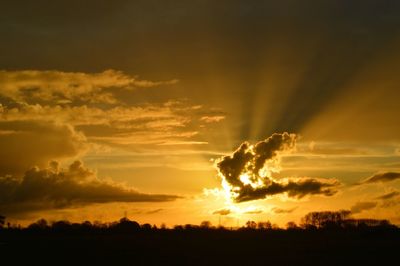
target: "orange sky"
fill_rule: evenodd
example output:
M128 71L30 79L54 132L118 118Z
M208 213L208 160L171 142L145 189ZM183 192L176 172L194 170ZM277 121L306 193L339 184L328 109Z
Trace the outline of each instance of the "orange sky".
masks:
M397 72L400 65L400 27L399 4L394 1L311 1L304 3L299 1L251 3L244 1L129 1L60 1L56 4L45 0L22 4L12 0L2 5L0 27L1 40L0 87L0 212L13 222L26 224L39 219L98 220L109 221L118 219L127 213L128 218L141 222L174 224L199 223L204 220L231 226L243 225L247 220L269 220L280 225L297 221L309 211L350 209L354 216L385 219L400 224L400 129L398 105L400 78ZM272 136L284 136L285 131L293 136L278 143ZM248 155L241 166L241 152Z

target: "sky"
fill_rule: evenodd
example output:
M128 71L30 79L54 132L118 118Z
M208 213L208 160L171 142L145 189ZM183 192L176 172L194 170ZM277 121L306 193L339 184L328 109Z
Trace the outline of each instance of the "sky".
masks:
M210 221L214 224L235 227L249 220L270 221L281 226L290 221L298 222L310 211L351 210L355 218L387 219L400 225L400 130L398 102L400 98L400 2L392 0L335 1L321 0L250 1L164 0L31 1L5 0L0 11L0 212L14 223L27 224L39 219L81 221L85 220L114 221L124 216L142 223L174 225Z

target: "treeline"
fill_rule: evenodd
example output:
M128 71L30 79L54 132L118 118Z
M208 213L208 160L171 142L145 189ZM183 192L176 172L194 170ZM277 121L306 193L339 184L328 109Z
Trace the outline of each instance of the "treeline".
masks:
M286 229L291 231L296 230L353 230L376 229L387 229L396 230L399 228L392 224L387 220L369 219L357 219L351 218L351 212L346 210L334 211L311 212L302 218L299 225L294 222L288 222L285 228L281 228L268 221L262 222L248 221L244 226L237 228L218 226L214 226L208 221L204 221L199 225L188 224L184 225L177 225L172 228L168 228L163 224L159 227L148 223L140 224L136 221L132 221L127 218L123 218L116 222L106 223L85 221L81 223L74 223L64 220L52 222L50 223L43 219L37 221L24 228L6 223L4 216L0 216L0 229L16 231L45 232L68 232L72 231L77 232L118 232L122 233L137 232L144 232L166 230L180 231L209 230L260 230L281 231Z
M398 228L387 220L371 219L357 219L351 218L351 212L347 210L343 210L335 212L330 211L318 212L313 212L309 213L304 217L302 219L302 224L305 229L319 229L352 228Z

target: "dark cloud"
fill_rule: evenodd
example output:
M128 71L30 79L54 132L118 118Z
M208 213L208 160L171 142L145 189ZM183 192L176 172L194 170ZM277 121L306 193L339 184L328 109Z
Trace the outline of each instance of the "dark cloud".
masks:
M339 185L339 182L325 179L301 178L294 181L283 182L279 183L274 181L270 181L269 183L264 183L264 187L258 188L254 188L250 185L245 185L241 188L240 193L235 199L236 202L242 202L246 201L262 199L269 196L286 193L290 197L300 199L307 195L320 195L331 196L337 193L336 187Z
M377 202L357 202L356 204L351 207L351 212L355 214L358 213L359 213L365 210L369 210L375 208L377 206Z
M76 156L87 149L87 144L85 136L76 130L71 126L63 124L46 121L30 120L32 121L6 121L2 120L0 123L0 175L15 174L22 174L25 170L37 165L43 168L51 159L58 159Z
M290 208L288 209L284 209L276 207L275 207L271 210L276 214L286 214L294 212L297 208L297 207Z
M214 211L213 214L218 215L225 215L223 216L231 214L231 210L229 209L221 209Z
M141 193L133 189L114 182L101 180L97 178L95 172L87 168L79 161L75 161L70 165L68 169L60 169L59 164L55 162L50 163L49 167L45 169L33 168L26 172L22 178L18 178L9 176L0 177L0 210L5 213L18 212L26 212L45 209L65 208L96 203L121 202L159 202L175 200L180 197L173 195L151 194Z
M387 172L385 173L379 173L372 176L361 182L360 184L376 183L381 182L388 182L393 181L397 179L400 179L400 173L394 172Z
M376 199L381 200L388 200L396 197L400 195L400 192L398 191L392 191L394 192L390 192L380 196L376 197Z
M246 173L250 174L249 178L254 179L259 176L259 172L266 162L268 160L275 158L279 152L292 149L295 145L296 135L285 133L280 134L276 133L267 139L259 142L256 145L252 146L247 142L242 143L238 149L230 156L226 156L220 159L217 163L217 167L221 175L225 177L226 181L234 186L240 186L244 183L240 180L240 175Z
M223 183L224 188L228 189L234 200L239 202L262 199L268 196L285 193L290 197L297 198L301 198L307 195L321 194L327 196L331 196L336 193L336 187L340 184L335 180L331 180L312 178L288 178L276 181L271 177L271 172L275 172L274 167L279 161L279 153L294 149L296 142L296 134L289 134L285 132L281 134L276 133L267 139L259 142L253 146L246 142L242 143L238 149L230 156L225 156L216 161L216 166Z

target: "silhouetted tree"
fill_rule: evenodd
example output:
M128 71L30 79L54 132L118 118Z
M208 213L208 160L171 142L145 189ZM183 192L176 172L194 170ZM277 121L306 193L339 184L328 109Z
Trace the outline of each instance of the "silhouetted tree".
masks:
M257 227L257 223L253 221L247 221L246 224L246 228L249 229L256 229Z
M198 228L198 226L190 224L186 224L184 227L185 230L193 230Z
M151 231L152 227L149 223L146 223L141 225L141 229L147 231Z
M125 217L120 219L119 223L116 224L112 226L113 229L118 232L122 232L126 233L131 232L135 232L140 230L140 224L134 221L130 221L127 217L126 219Z
M93 226L91 222L89 221L85 221L81 224L81 228L85 230L89 230L92 229Z
M97 229L104 229L108 228L108 225L99 221L94 221L92 226Z
M292 230L299 229L299 228L295 222L291 221L290 221L286 224L286 228L289 230Z
M347 210L342 210L340 211L332 211L312 212L308 213L302 220L302 223L304 227L309 228L315 227L316 228L326 228L333 227L342 226L342 222L350 216L351 212Z
M71 229L71 223L68 221L62 220L64 221L59 221L53 222L51 226L52 230L62 232L67 231Z
M5 224L5 221L6 217L2 215L0 215L0 228L3 228Z
M204 229L208 229L211 228L211 224L212 225L210 221L202 221L200 225L200 227Z
M28 229L35 230L44 230L48 228L48 224L46 220L44 219L39 219L39 220L33 223L28 226Z
M388 220L368 219L348 219L344 221L344 227L347 228L351 228L364 229L377 227L382 228L388 229L392 228L396 228L396 226L392 225Z
M265 230L269 230L272 229L272 225L270 221L265 221L267 222L258 222L257 227L257 229Z
M174 230L179 231L183 231L184 227L181 225L175 225L174 228Z
M162 223L160 227L161 230L166 230L167 228L166 224L164 223Z

